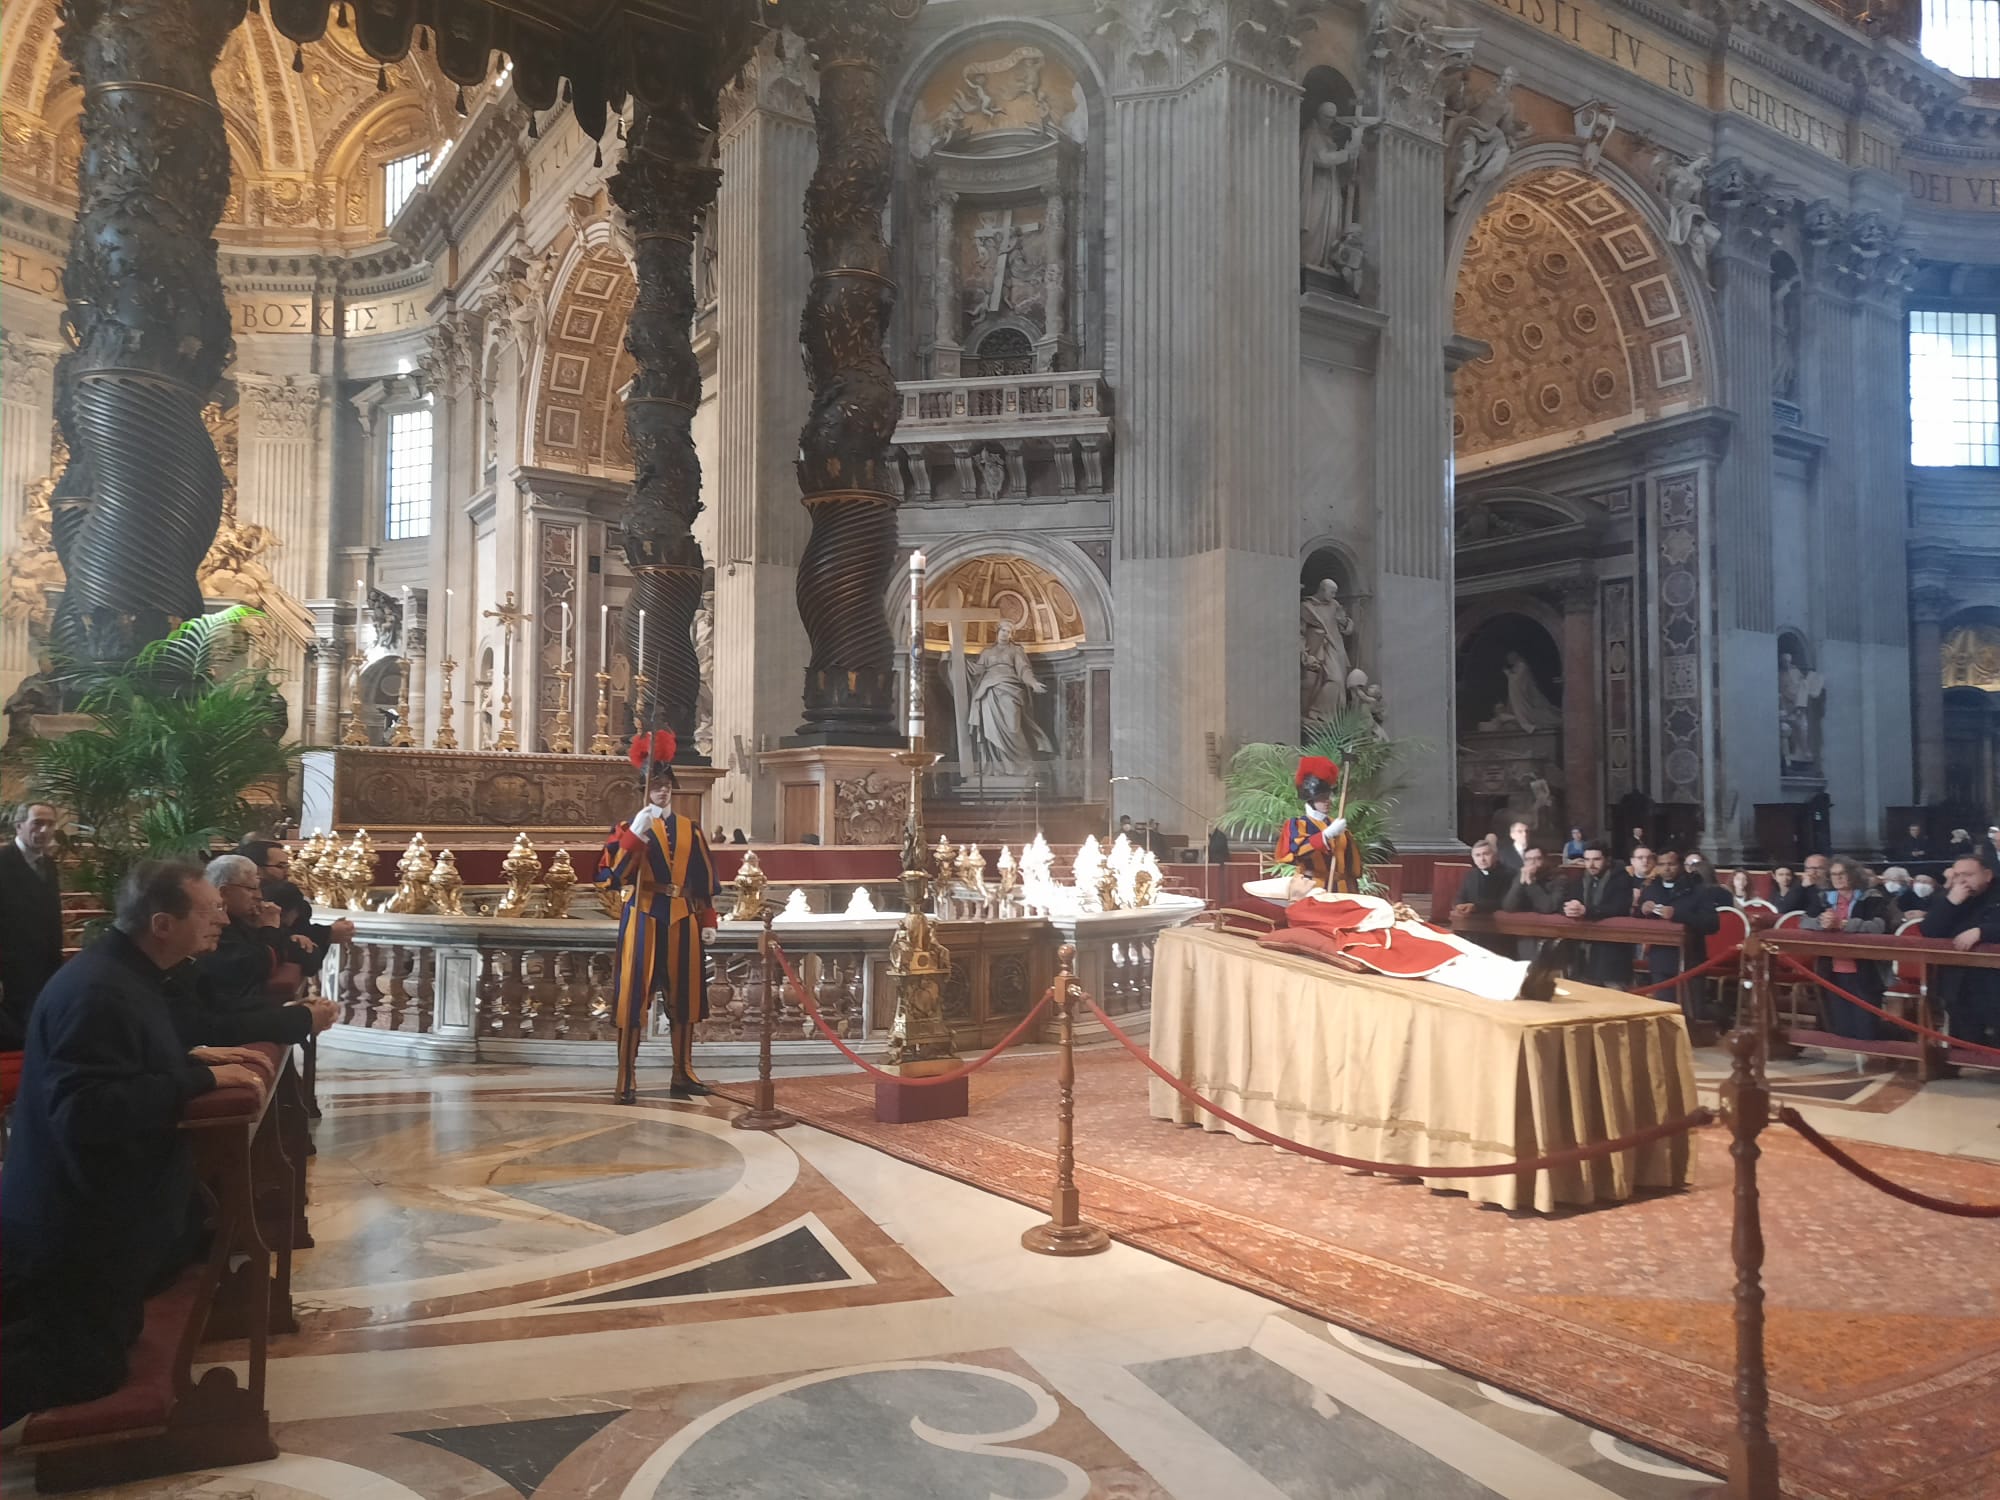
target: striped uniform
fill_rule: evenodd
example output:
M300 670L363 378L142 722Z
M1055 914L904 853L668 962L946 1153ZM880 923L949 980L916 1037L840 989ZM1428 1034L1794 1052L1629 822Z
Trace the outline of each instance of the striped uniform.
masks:
M1302 816L1287 820L1281 828L1273 857L1275 863L1292 865L1296 872L1317 881L1326 891L1351 894L1358 892L1362 869L1361 856L1353 838L1347 833L1327 835L1322 826Z
M706 1016L706 999L697 907L705 913L715 895L716 883L709 847L699 825L682 814L668 814L653 822L644 836L635 835L622 823L605 843L598 879L622 892L613 1017L619 1029L644 1025L653 992L665 992L671 1020L677 1027Z

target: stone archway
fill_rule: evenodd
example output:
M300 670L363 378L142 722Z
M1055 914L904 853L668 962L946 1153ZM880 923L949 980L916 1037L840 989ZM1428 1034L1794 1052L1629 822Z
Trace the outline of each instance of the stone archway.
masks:
M1547 611L1530 600L1496 601L1485 617L1461 622L1456 665L1458 740L1459 834L1469 842L1497 831L1517 816L1528 819L1537 838L1558 837L1573 819L1568 805L1562 710L1566 678L1559 619L1552 630Z

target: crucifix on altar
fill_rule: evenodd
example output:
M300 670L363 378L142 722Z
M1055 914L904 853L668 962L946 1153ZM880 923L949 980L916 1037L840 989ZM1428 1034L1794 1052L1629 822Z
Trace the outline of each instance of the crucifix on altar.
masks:
M516 591L508 590L504 605L483 612L484 616L499 621L503 631L502 691L500 729L495 748L505 752L517 751L519 746L513 720L514 716L512 693L512 658L515 633L533 617L518 606Z

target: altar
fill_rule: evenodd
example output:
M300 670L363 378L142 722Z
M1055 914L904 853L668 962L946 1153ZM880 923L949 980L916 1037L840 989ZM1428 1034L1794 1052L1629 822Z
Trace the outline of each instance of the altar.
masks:
M1688 1034L1678 1007L1564 981L1551 1002L1484 1000L1439 984L1343 972L1316 960L1275 953L1240 935L1189 929L1162 934L1155 953L1151 1045L1155 1059L1187 1085L1262 1128L1320 1149L1412 1168L1490 1165L1612 1139L1686 1115L1698 1107ZM1681 1187L1689 1178L1694 1144L1684 1132L1642 1148L1534 1174L1430 1180L1435 1188L1465 1191L1474 1201L1552 1213L1558 1206L1620 1201L1641 1190ZM1228 1128L1157 1079L1149 1085L1152 1115L1217 1131Z

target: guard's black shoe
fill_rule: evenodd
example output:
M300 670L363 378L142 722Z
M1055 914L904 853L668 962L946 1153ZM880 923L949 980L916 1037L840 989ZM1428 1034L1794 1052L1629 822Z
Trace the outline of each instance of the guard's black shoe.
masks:
M668 1097L681 1100L710 1095L712 1091L708 1086L693 1078L676 1078L671 1081Z

